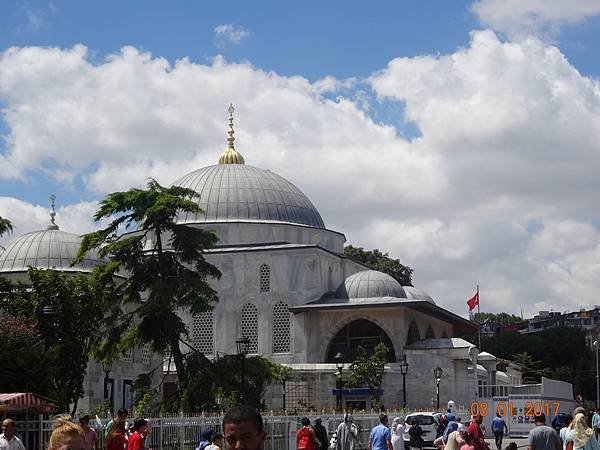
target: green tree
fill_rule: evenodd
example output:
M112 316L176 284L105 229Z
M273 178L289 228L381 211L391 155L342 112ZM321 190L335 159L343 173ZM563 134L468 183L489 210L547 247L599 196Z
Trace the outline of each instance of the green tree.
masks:
M151 386L151 377L143 376L137 379L135 385L138 396L141 400L137 406L140 410L142 415L150 411L198 413L204 411L225 411L238 404L243 397L245 404L261 409L265 406L263 400L265 390L269 384L282 382L282 376L287 376L291 369L258 356L246 358L244 362L244 371L245 375L243 385L241 378L241 359L236 355L221 355L211 361L199 352L193 351L186 355L187 370L185 374L186 378L181 381L178 397L166 400L161 404L155 401L158 389ZM145 409L150 405L156 409Z
M510 325L524 322L522 318L513 314L509 314L504 312L496 314L492 313L480 312L474 314L473 319L476 322L482 323L489 319L491 321L501 325Z
M0 237L1 237L5 234L9 233L13 231L13 227L11 221L0 216Z
M396 279L402 286L412 286L412 277L413 269L407 266L402 265L398 259L391 258L388 253L383 253L377 249L369 251L365 250L361 247L356 247L349 245L344 248L344 254L369 267L368 268L386 273Z
M375 348L373 353L369 356L362 346L358 346L356 359L351 364L349 369L350 373L346 386L350 387L367 387L378 391L381 387L384 373L385 364L387 360L388 350L384 343L379 343ZM379 395L374 395L374 403L379 406Z
M209 286L209 279L221 277L219 270L205 260L204 250L214 245L217 239L213 232L175 223L178 212L196 214L203 212L192 199L198 195L192 190L176 186L164 187L151 178L145 190L135 189L110 194L102 201L94 217L95 221L110 220L109 225L103 229L84 235L76 262L92 249L97 249L101 257L110 257L111 263L96 269L99 273L111 274L114 278L103 277L115 293L110 315L110 325L97 357L104 359L118 356L127 348L137 344L150 343L153 351L170 354L176 367L179 383L187 379L185 358L180 346L187 334L187 328L180 316L181 312L199 313L209 310L217 299L216 292ZM121 274L125 276L117 283L113 280ZM121 233L130 229L136 230L130 233Z
M56 349L49 350L45 348L41 333L34 321L28 318L18 317L5 312L0 315L0 357L3 362L0 366L0 392L33 392L53 399L56 394L56 387L54 383L54 371L56 366L57 354Z
M524 384L541 383L541 376L550 377L552 373L550 368L541 368L542 362L538 360L534 360L526 351L516 354L514 357L515 362L520 366L522 374L522 380Z
M91 353L104 331L104 316L105 306L113 295L104 289L98 274L73 276L59 271L30 268L28 272L29 284L13 283L5 279L0 280L0 309L9 313L23 320L33 320L43 339L41 343L41 353L49 352L44 363L49 367L48 381L54 388L54 393L50 396L55 400L60 411L69 411L69 405L73 405L72 414L76 411L78 400L83 394L83 382ZM20 370L21 365L15 365L12 370ZM55 360L51 360L52 354L60 355ZM31 358L28 363L35 364Z

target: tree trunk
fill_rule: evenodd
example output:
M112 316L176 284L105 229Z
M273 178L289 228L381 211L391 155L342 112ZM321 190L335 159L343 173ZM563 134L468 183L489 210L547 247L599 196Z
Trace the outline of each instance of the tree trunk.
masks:
M178 337L171 337L170 341L170 345L171 353L176 368L178 380L179 385L185 377L186 368L185 367L184 358L179 346L179 341Z

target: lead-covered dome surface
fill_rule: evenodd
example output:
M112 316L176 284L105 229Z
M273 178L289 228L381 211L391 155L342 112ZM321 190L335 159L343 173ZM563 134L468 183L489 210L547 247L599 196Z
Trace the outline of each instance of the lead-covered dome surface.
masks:
M199 194L198 204L203 210L202 214L181 213L178 217L178 223L233 222L243 221L256 222L273 222L297 224L320 228L326 228L318 211L306 196L294 185L282 177L268 170L242 164L220 164L202 168L183 176L172 184L192 189Z
M82 261L73 267L69 267L80 247L81 240L80 236L55 229L44 230L27 233L11 241L0 255L0 273L5 273L27 271L29 266L44 269L52 269L64 271L88 272L92 270L95 265L103 263L96 253L91 253Z
M373 270L365 270L354 274L347 277L343 283L336 289L335 298L357 299L390 297L401 299L426 301L435 305L435 303L431 297L418 289L411 286L401 286L399 282L389 275L379 271Z
M341 298L365 298L390 297L405 298L406 296L402 286L391 276L381 272L373 270L365 270L349 276L339 287L336 292L336 297Z

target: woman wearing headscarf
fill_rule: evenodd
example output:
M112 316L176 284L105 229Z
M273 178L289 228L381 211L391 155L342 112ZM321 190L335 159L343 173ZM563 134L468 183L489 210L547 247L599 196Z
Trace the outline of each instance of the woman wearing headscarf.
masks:
M391 440L392 444L394 450L404 450L404 432L409 428L405 423L404 417L397 417L393 419L392 426L392 436Z
M573 450L600 450L600 446L598 442L594 437L594 432L592 428L588 427L586 417L581 412L575 416L571 425L571 430L567 430L565 434L565 442L573 441Z

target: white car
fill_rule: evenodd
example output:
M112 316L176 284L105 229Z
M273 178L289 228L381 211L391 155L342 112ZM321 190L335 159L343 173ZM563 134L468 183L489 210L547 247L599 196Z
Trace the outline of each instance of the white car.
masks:
M433 442L436 437L436 416L440 415L439 413L429 412L418 412L414 413L408 414L405 419L406 424L411 426L406 429L404 435L405 449L409 448L410 435L409 431L412 426L418 423L422 430L423 431L422 438L424 442L424 447L434 447Z

